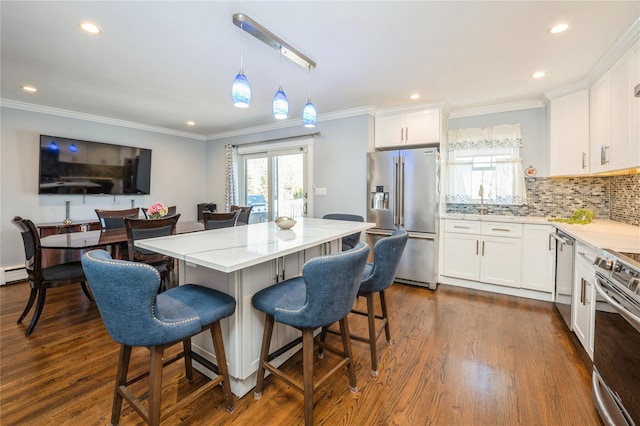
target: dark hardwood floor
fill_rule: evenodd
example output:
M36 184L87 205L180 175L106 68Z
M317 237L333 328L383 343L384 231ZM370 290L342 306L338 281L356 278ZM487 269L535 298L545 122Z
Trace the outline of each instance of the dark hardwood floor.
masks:
M441 285L435 292L422 288L396 284L388 291L393 345L387 347L382 336L379 341L379 377L371 378L368 350L365 344L353 342L359 393L354 396L349 392L347 375L336 375L317 395L314 411L315 423L321 425L601 425L591 400L590 371L583 362L580 351L552 304ZM86 299L79 286L49 290L43 314L33 334L25 338L24 331L30 315L22 326L15 323L25 304L29 289L25 282L1 287L0 425L109 425L116 364L119 347L106 333L94 304ZM251 393L236 401L234 414L225 412L220 389L216 390L166 420L165 424L212 425L297 425L303 423L302 396L279 381L266 379L262 400L256 401ZM205 379L197 373L194 385L188 384L183 376L182 361L165 368L163 405L181 398ZM148 350L134 349L130 373L141 371L148 366ZM125 404L120 425L142 425L140 417ZM350 321L352 331L365 331L365 323L356 318ZM300 356L287 361L286 368L300 371ZM315 361L319 371L326 369L331 357ZM139 388L143 393L146 381L142 381Z

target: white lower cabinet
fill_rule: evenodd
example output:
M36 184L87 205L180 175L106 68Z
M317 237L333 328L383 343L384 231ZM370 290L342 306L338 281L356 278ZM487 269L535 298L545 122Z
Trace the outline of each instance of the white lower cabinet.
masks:
M521 265L520 261L521 257L522 242L520 238L514 237L505 237L483 236L480 251L481 256L480 275L480 281L483 282L519 288L520 286Z
M549 234L555 233L555 229L552 225L530 224L523 224L522 279L521 287L527 289L538 291L551 293L554 291L555 255L555 243L551 245Z
M596 291L595 288L595 268L593 264L596 255L594 251L578 242L576 245L576 257L574 275L574 283L572 295L572 314L573 330L590 358L593 359L595 316Z
M522 224L491 222L478 222L454 220L447 220L445 227L443 259L444 275L457 278L519 288L521 271L520 264L522 245L521 237L522 233Z
M505 222L458 220L445 219L442 252L442 264L441 282L543 300L552 300L554 291L555 245L549 243L549 234L554 232L554 226L547 224Z

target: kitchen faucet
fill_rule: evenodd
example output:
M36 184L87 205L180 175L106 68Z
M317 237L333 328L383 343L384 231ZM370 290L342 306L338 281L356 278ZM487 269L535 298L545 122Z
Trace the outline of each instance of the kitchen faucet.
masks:
M481 183L479 187L479 191L478 195L481 197L481 201L480 206L477 207L478 212L479 210L480 215L484 215L488 209L486 205L484 205L484 191L483 186Z

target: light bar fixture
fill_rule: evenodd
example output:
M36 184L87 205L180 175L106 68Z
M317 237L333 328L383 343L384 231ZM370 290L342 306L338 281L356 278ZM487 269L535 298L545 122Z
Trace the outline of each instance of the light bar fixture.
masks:
M240 28L258 39L264 43L279 51L284 56L299 65L305 69L312 69L316 67L316 63L305 55L300 52L284 41L267 29L243 13L238 13L233 16L233 23Z

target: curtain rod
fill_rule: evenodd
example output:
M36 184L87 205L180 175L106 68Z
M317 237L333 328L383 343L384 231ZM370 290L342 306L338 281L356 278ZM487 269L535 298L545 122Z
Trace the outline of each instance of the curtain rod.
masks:
M292 136L277 138L266 140L248 143L246 144L242 144L242 146L249 146L257 144L261 144L271 142L293 139L305 137L314 137L322 135L319 131L314 133L296 135ZM239 145L232 144L233 147L238 147Z

